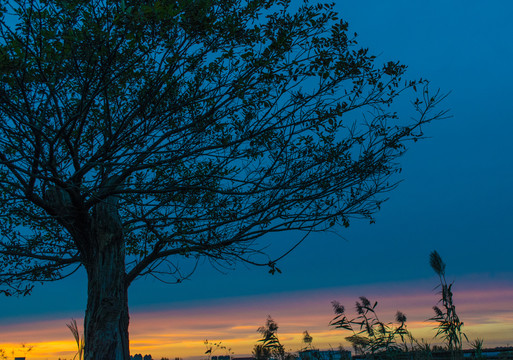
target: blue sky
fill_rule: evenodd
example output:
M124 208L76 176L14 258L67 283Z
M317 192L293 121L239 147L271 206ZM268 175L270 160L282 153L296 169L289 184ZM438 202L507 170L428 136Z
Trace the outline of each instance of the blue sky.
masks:
M398 188L389 194L390 200L385 203L373 226L364 221L352 223L350 228L331 233L313 235L277 266L284 272L271 277L265 268L249 268L241 264L224 275L206 263L202 264L190 280L178 285L165 285L151 279L143 279L136 282L129 292L131 311L165 305L188 302L208 304L209 299L234 297L369 284L388 284L432 280L437 282L428 263L429 253L436 248L447 264L448 277L458 283L458 279L473 279L488 283L510 281L513 277L513 230L512 226L513 204L513 90L513 40L512 3L506 0L474 1L391 1L373 0L369 1L338 1L336 8L359 36L360 45L367 47L383 61L399 60L410 68L406 74L412 79L420 77L429 79L433 87L452 93L442 105L450 110L451 118L431 124L424 132L429 138L414 144L401 160L403 181ZM30 298L1 298L0 322L66 315L81 317L85 308L86 284L84 275L79 273L67 280L37 287ZM267 238L274 252L282 249L299 235L292 233Z
M429 253L436 248L447 263L449 275L481 274L494 278L506 273L513 275L513 263L509 260L513 249L513 231L510 225L513 208L513 159L511 89L513 78L511 37L513 26L508 15L513 8L507 1L492 1L483 6L481 2L435 1L427 6L421 1L359 1L361 2L338 2L337 9L359 35L360 45L368 47L383 60L399 60L409 66L408 74L411 78L424 77L430 79L432 86L451 93L443 105L451 110L452 118L434 123L425 130L429 138L413 145L403 159L402 185L391 193L374 225L363 222L353 222L351 227L336 234L315 234L281 263L282 275L268 276L266 269L239 267L223 276L206 266L200 269L190 282L168 289L162 286L153 287L164 293L181 298L181 292L205 297L214 296L261 293L309 288L411 280L433 276L428 264ZM284 245L281 237L268 237L273 243ZM296 238L299 234L280 235ZM147 284L135 284L141 289Z

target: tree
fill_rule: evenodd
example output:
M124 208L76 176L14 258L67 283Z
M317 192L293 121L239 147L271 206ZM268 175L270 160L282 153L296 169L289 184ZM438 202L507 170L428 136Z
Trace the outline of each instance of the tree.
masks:
M278 258L264 254L265 244L257 240L267 234L288 231L312 232L347 226L352 218L371 219L384 199L380 195L396 187L397 158L405 151L406 142L422 138L421 126L445 114L431 111L444 96L429 94L426 81L402 81L406 67L397 62L378 63L348 32L348 24L339 19L332 5L304 3L294 10L288 0L148 0L142 1L14 0L1 2L0 43L0 265L0 291L6 295L28 295L34 284L62 279L82 267L87 274L88 297L84 325L84 359L129 359L127 287L137 278L148 274L170 282L180 282L186 275L177 260L207 258L216 263L229 266L238 260L267 266L274 274ZM402 122L391 106L397 95L419 86L420 98L414 102L418 117Z

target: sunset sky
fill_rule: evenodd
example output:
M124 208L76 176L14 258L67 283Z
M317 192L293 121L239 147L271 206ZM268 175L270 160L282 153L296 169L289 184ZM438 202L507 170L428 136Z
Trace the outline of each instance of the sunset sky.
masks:
M296 351L302 347L302 334L306 329L313 338L313 346L323 349L336 348L341 344L350 349L344 337L351 334L346 331L330 328L328 323L334 317L330 301L336 300L345 305L349 316L356 314L352 306L358 297L364 295L372 301L378 301L377 313L381 320L386 322L393 321L396 310L404 312L408 317L407 325L415 337L433 343L440 343L432 339L434 323L425 320L433 315L431 308L438 300L438 295L432 289L436 283L433 278L422 280L291 291L247 296L236 296L214 299L195 299L188 301L169 301L149 306L132 306L130 337L132 353L150 354L158 360L163 356L173 357L197 358L206 350L203 342L207 339L212 343L221 341L236 356L246 355L260 337L255 330L264 323L269 314L279 324L279 338L288 351ZM513 281L509 278L475 276L460 276L454 286L457 311L464 323L464 329L469 339L484 338L487 347L513 345ZM75 346L71 335L65 326L73 316L82 316L79 311L65 313L59 311L50 315L31 317L5 317L0 326L0 336L4 347L18 349L22 343L33 347L28 358L39 360L73 356ZM227 351L219 349L214 355L224 355ZM21 348L15 353L22 355Z
M287 349L299 350L303 330L308 330L313 337L313 345L323 349L338 346L348 334L328 327L333 315L330 302L338 299L352 314L354 302L362 295L379 302L378 313L383 321L392 321L397 309L405 312L414 335L435 344L433 323L427 322L438 299L436 292L437 278L429 266L429 253L436 249L447 264L447 279L454 282L454 299L469 339L484 338L486 346L513 345L513 158L513 90L513 20L513 3L505 0L473 1L368 0L364 1L338 1L337 9L358 35L360 45L367 47L383 61L398 60L407 65L409 78L427 77L433 86L451 93L443 106L451 109L452 118L435 123L423 129L429 138L413 145L401 161L403 182L392 192L373 225L356 221L347 229L337 229L334 233L314 234L279 264L282 274L270 275L265 268L251 268L238 264L235 269L215 269L205 261L189 280L179 285L166 285L149 278L137 281L129 291L131 318L130 332L131 353L153 354L154 358L201 356L204 350L203 340L221 341L239 356L249 354L258 337L256 330L270 314L279 325L279 337ZM86 302L86 283L84 274L80 272L65 280L37 287L29 298L0 298L0 348L22 356L21 343L35 346L26 358L40 360L73 357L75 347L71 334L65 325L73 317L81 322ZM292 233L266 237L271 253L278 255L300 235ZM184 262L184 270L192 265Z

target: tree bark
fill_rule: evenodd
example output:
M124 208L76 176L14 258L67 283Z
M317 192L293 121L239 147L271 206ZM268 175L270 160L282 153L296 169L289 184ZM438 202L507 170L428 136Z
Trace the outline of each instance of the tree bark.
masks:
M125 280L125 251L122 228L117 209L117 199L111 197L96 205L94 210L91 224L90 241L91 246L86 259L86 266L88 277L88 299L84 325L85 329L85 345L84 360L129 360L129 346L128 327L129 321L127 288Z

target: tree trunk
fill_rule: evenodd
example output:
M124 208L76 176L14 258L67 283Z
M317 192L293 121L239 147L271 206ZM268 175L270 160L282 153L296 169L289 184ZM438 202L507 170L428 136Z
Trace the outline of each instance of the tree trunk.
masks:
M85 329L85 345L84 360L129 360L129 350L128 327L129 322L127 288L125 282L125 252L122 228L117 209L117 200L111 196L95 207L91 224L90 248L85 262L88 276L88 299L84 325Z

